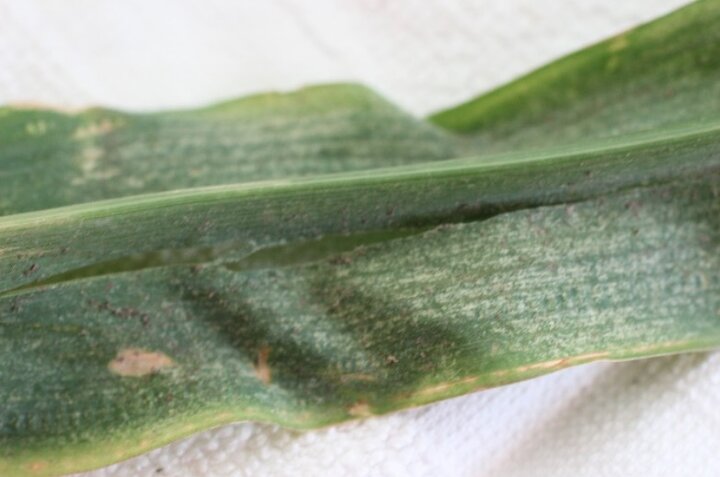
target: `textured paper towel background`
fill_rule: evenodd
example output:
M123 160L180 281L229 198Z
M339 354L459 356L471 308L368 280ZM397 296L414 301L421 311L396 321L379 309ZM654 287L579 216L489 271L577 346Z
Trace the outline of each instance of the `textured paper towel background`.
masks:
M309 83L350 80L366 83L415 114L423 114L467 99L563 54L671 10L685 2L681 0L608 1L604 0L395 0L332 1L328 0L198 1L0 0L0 103L28 101L71 107L99 104L137 110L191 106L257 91L294 88ZM209 476L569 476L718 476L720 467L720 354L701 354L618 364L601 363L567 370L549 376L400 413L305 434L246 422L217 429L82 477Z

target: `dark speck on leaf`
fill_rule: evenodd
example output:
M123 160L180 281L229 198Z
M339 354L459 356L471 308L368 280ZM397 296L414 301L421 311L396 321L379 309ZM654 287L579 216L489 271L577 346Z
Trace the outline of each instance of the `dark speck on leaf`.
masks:
M333 257L328 260L330 264L337 265L348 265L352 263L352 259L348 256L344 255L340 255Z
M23 274L26 276L36 272L39 268L37 264L33 263Z

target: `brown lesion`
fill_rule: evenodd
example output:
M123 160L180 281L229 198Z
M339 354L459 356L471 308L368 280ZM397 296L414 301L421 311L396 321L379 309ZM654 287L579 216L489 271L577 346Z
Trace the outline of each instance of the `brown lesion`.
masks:
M109 118L105 118L99 120L87 123L77 128L73 134L73 138L77 140L82 140L107 134L117 127L118 124Z
M351 405L347 410L349 415L353 417L360 418L369 417L374 415L367 401L361 400Z
M28 464L28 468L31 472L36 473L41 472L46 470L48 466L48 463L44 461L35 461Z
M480 377L474 376L469 376L464 378L452 381L437 384L432 386L419 389L405 397L409 399L422 398L427 398L435 396L442 396L446 394L455 387L462 386L471 385L478 381Z
M527 364L511 368L502 369L492 372L493 377L497 378L527 374L533 374L537 372L548 372L562 369L571 366L588 362L609 358L610 352L590 352L582 354L561 358Z
M272 377L272 371L268 363L271 348L266 345L262 345L258 351L258 354L255 363L255 372L256 376L262 383L266 385L270 384Z
M138 348L126 348L119 351L113 360L109 361L108 368L114 374L126 377L140 377L154 374L164 369L174 366L175 362L168 356L161 352L148 351Z
M268 387L265 391L279 391L296 394L305 400L317 399L330 404L340 404L347 418L360 418L384 412L383 404L390 389L399 389L410 395L422 383L442 372L441 362L451 359L461 359L469 351L465 338L443 322L426 322L412 320L412 311L387 296L358 288L343 275L344 267L323 266L295 272L260 272L252 278L239 276L238 281L230 284L218 284L213 271L199 268L174 282L168 282L171 292L179 294L191 317L202 322L215 334L218 343L234 350L249 361L252 380ZM351 350L340 361L333 356L332 350L316 349L304 342L314 323L303 316L295 317L293 330L288 330L286 312L261 299L251 299L252 288L247 283L291 288L297 286L297 279L302 279L307 292L297 307L320 310L325 322L332 323L334 332L352 339ZM442 392L439 388L417 399L434 399L432 392Z

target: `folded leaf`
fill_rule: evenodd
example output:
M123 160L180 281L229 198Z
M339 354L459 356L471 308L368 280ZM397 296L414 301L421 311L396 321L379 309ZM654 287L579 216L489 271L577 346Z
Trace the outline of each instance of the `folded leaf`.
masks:
M198 110L140 115L98 109L77 114L0 108L0 188L0 271L0 475L53 475L112 463L222 422L253 419L304 429L405 408L599 359L623 359L710 348L720 343L720 118L715 90L717 33L705 26L720 13L719 2L700 2L626 36L626 45L593 47L433 120L471 134L460 137L409 117L362 87L340 84L283 95L262 95ZM664 47L663 63L652 49ZM671 83L675 94L660 94Z
M629 191L610 198L508 213L485 221L434 229L419 235L364 247L324 260L278 268L255 268L251 260L198 267L167 267L73 282L1 300L0 349L3 412L0 469L4 475L34 468L41 473L56 473L91 467L126 458L206 427L236 420L262 420L298 428L312 428L348 419L379 414L526 378L597 359L624 359L712 347L720 343L720 190L717 173L706 178Z
M2 169L0 176L0 215L15 213L137 194L194 187L385 167L450 158L455 152L453 140L449 135L406 114L365 88L357 85L330 85L308 88L289 94L262 94L197 110L138 115L100 109L71 114L52 111L0 108L0 162Z
M702 175L717 170L720 160L717 154L720 132L719 126L706 125L704 129L663 135L661 140L624 143L600 150L582 150L548 158L536 153L482 160L461 160L308 179L200 188L98 202L0 218L0 297L54 280L59 275L72 277L75 269L129 258L141 264L147 255L168 256L167 260L152 258L159 265L196 261L195 256L211 259L240 257L268 247L310 240L327 235L347 235L384 230L415 228L484 218L503 211L581 200L631 187L664 182L679 177Z

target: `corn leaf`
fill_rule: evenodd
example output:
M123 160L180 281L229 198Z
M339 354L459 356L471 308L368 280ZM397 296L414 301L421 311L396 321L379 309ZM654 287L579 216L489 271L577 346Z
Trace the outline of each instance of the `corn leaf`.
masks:
M99 109L76 113L0 108L0 323L0 475L56 475L119 461L202 429L236 420L258 420L304 429L390 412L600 359L626 359L711 348L720 345L720 121L718 91L718 2L705 1L562 60L483 97L423 121L412 118L364 88L348 84L316 87L289 94L261 95L197 110L137 115Z

